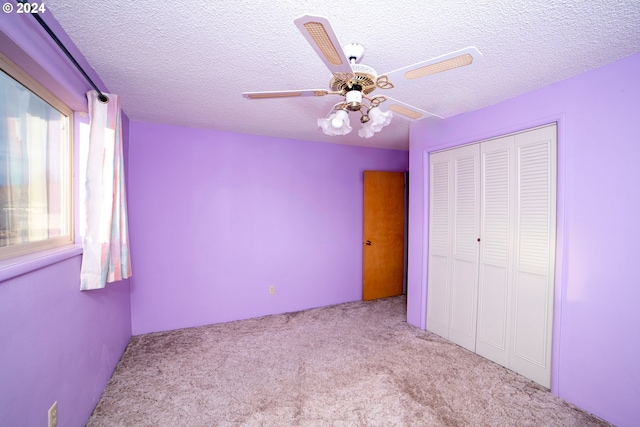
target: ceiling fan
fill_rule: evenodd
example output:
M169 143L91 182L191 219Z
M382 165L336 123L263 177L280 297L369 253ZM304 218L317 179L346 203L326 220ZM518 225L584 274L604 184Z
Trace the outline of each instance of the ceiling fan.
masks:
M318 119L318 125L326 135L345 135L352 130L348 116L348 112L360 112L362 127L357 134L367 139L390 123L394 113L407 120L414 121L431 116L438 116L384 95L372 95L376 89L387 90L403 84L411 80L474 64L483 55L474 47L470 47L379 75L372 67L360 63L364 53L364 47L359 44L349 44L341 46L328 20L323 17L306 15L294 20L295 24L333 75L329 83L329 89L316 89L277 91L243 92L243 97L250 99L261 99L337 95L344 99L334 105L328 117ZM385 112L379 107L386 107Z

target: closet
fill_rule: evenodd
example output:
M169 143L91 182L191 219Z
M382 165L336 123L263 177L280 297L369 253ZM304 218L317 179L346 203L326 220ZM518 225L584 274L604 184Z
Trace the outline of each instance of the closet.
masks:
M429 236L427 314L427 329L478 354L521 374L549 388L554 287L556 219L556 124L533 129L448 150L430 154L429 181Z

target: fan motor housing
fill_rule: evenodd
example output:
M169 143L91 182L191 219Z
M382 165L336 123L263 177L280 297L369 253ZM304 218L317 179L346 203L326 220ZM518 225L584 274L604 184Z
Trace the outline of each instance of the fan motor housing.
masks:
M349 91L353 85L357 85L361 87L361 92L364 94L368 94L376 88L377 73L374 69L366 65L360 64L350 64L353 70L355 75L351 80L347 80L337 77L333 77L330 82L330 87L332 91L341 91L343 94Z

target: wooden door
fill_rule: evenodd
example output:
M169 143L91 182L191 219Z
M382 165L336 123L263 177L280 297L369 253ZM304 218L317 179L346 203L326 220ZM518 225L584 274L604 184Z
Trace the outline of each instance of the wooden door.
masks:
M405 172L398 172L364 171L364 209L363 252L363 301L400 295L403 293L404 264L405 195Z

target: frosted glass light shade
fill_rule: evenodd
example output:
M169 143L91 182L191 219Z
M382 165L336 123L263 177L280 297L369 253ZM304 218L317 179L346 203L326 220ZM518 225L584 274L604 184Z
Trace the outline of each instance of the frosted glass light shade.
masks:
M358 135L363 138L369 138L373 136L375 132L369 123L368 121L367 123L363 124L362 128L358 131Z
M345 135L352 131L352 127L350 126L350 122L347 111L342 110L338 110L337 112L333 113L327 118L320 118L316 121L318 125L326 135L334 136L341 135Z
M373 107L368 114L370 120L363 124L362 129L359 130L358 135L363 138L370 138L376 133L389 124L393 116L391 111L384 112L377 107Z
M368 123L371 123L371 125L374 129L375 132L379 132L381 129L389 124L394 114L390 111L384 112L377 107L375 107L370 110L368 115L370 119Z

